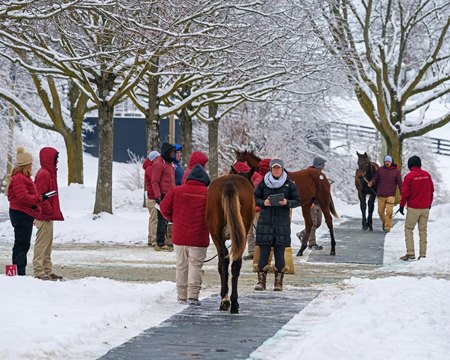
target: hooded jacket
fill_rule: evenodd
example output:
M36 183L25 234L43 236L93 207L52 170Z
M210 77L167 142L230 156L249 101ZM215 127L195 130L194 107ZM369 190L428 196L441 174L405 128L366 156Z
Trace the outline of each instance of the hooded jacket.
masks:
M34 218L38 217L41 213L42 197L38 192L32 179L20 172L11 177L10 183L8 189L8 199L10 203L10 209L20 211Z
M58 152L55 148L49 147L45 147L41 149L39 156L41 168L38 171L35 177L35 183L38 193L41 194L54 190L58 193L42 203L42 211L40 215L36 217L37 220L44 221L50 221L54 220L59 221L65 220L60 208L58 187L57 178L57 169L56 164L58 157Z
M157 157L153 162L151 173L151 184L153 192L155 199L164 197L175 185L175 170L171 163L174 159L170 156L170 152L175 150L174 146L168 143L163 143L161 149L161 156Z
M148 159L145 159L143 164L143 168L145 172L144 178L145 182L145 189L147 192L147 197L150 199L155 200L155 197L151 183L151 178L152 174L153 162L158 158L156 158L152 161L147 158Z
M172 238L173 244L181 246L186 246L205 247L209 246L209 232L206 225L205 216L209 181L209 177L201 165L196 165L191 171L185 184L173 188L164 198L160 205L161 213L167 221L173 222L172 233Z
M406 174L404 178L403 185L402 194L400 202L400 207L408 206L408 208L421 209L427 209L431 207L433 201L434 191L434 185L430 174L426 171L417 166L412 166L409 173Z
M188 176L192 168L198 164L205 168L206 164L208 161L208 157L203 153L199 151L194 151L191 155L189 162L188 169L184 172L182 180L182 184L185 184Z

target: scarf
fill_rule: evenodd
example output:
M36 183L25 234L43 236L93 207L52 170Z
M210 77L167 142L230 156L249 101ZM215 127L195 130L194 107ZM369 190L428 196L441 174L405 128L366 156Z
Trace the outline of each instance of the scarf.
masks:
M283 169L283 174L277 179L273 177L272 172L268 172L264 177L264 181L267 187L274 189L281 188L279 187L283 186L287 179L287 174Z

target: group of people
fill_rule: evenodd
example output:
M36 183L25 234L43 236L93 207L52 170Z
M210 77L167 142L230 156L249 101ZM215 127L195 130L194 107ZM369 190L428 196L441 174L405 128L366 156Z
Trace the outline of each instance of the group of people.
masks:
M391 231L393 220L393 213L397 188L401 194L399 211L403 216L405 206L407 206L407 211L405 223L405 230L406 254L399 259L406 261L415 259L415 253L413 233L414 228L418 225L419 237L419 255L418 259L426 258L427 248L427 225L434 194L434 185L430 174L421 168L422 165L420 157L415 155L409 158L407 163L409 171L405 176L402 183L400 171L390 155L384 156L384 165L378 168L372 179L368 182L368 186L376 190L378 205L378 213L382 223L382 229L386 232Z
M58 151L51 147L45 147L40 150L39 157L41 166L36 174L34 182L31 178L32 173L33 157L20 146L17 150L16 165L12 171L7 191L8 200L10 204L9 209L10 220L14 229L14 243L12 253L12 261L17 267L17 274L21 276L26 275L27 255L30 248L33 225L37 228L33 259L34 277L43 280L63 280L62 276L53 273L51 257L53 238L53 222L64 220L59 203L57 176Z

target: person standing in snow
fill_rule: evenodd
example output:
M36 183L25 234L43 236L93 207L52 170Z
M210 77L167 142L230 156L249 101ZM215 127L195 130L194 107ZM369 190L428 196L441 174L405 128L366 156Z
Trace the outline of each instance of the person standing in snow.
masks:
M35 177L35 185L39 193L47 193L53 191L57 193L42 204L42 212L36 216L36 220L35 224L37 229L33 260L34 276L39 279L44 280L63 280L62 276L53 273L52 266L51 256L53 240L53 221L63 221L64 217L60 209L57 178L57 166L59 154L55 148L51 147L45 147L40 150L39 154L41 167L38 171Z
M7 190L7 194L9 202L9 214L11 223L14 229L14 245L12 251L12 261L17 267L18 275L22 276L26 275L27 258L27 254L30 248L32 231L34 219L41 213L41 203L49 198L44 194L40 195L37 190L35 184L31 178L33 157L30 153L24 151L23 147L17 147L16 165L12 170L9 184Z
M182 181L184 173L185 172L181 162L182 154L182 146L178 144L174 144L175 148L175 155L173 163L175 168L175 180L176 186L182 185Z
M209 244L209 232L205 220L206 207L208 191L207 187L210 182L208 175L201 165L197 165L190 171L185 184L172 188L161 203L161 212L167 221L173 222L173 241L176 258L176 277L178 301L182 304L200 305L199 296L201 288L203 272L202 268Z
M158 219L157 210L155 206L156 200L151 183L152 170L153 166L153 161L161 154L157 151L151 151L148 156L143 163L143 167L145 171L145 177L146 201L146 206L148 210L149 214L148 229L148 246L152 246L152 247L156 245L156 239Z
M407 211L405 223L405 232L406 254L399 259L406 261L415 259L413 231L417 223L418 224L419 238L419 259L426 258L427 248L427 225L434 194L434 185L430 174L421 168L422 165L420 157L415 155L408 159L408 167L410 172L405 175L403 183L403 189L400 204L399 212L404 216L404 208L407 204Z
M205 168L206 164L208 161L208 156L203 153L199 151L196 151L191 154L188 167L186 171L184 172L182 180L182 184L186 183L187 178L192 168L198 164Z
M401 192L402 188L402 181L400 172L396 164L393 163L393 159L390 155L386 155L384 159L384 165L378 169L368 185L370 187L377 187L378 213L382 223L382 227L383 231L388 232L391 230L392 226L393 210L395 203L395 194L397 186Z

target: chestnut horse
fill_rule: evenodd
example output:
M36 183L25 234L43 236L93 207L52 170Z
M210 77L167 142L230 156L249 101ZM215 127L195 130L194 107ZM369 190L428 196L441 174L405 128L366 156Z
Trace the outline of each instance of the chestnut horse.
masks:
M301 201L302 213L305 223L305 235L303 238L300 250L298 251L297 256L302 256L304 251L307 247L307 241L313 224L310 212L311 207L316 199L322 211L330 233L331 245L330 255L335 255L335 248L336 242L334 236L333 224L331 215L338 217L334 205L331 194L330 184L327 178L320 170L311 167L303 170L292 172L288 172L289 177L295 182ZM255 158L259 159L253 152L245 151L239 151L235 150L238 161L246 161L250 165L255 162Z
M250 181L246 178L242 176L233 174L220 177L213 181L209 187L208 198L206 212L206 223L218 253L218 269L221 281L221 301L219 309L225 311L229 309L231 313L239 313L238 292L237 293L238 280L242 263L242 256L246 247L246 240L249 229L252 225L255 208L255 202L253 194L253 187ZM231 281L232 287L230 299L228 296L229 289L228 284L230 257L232 262L231 269L232 278ZM231 239L231 247L229 252L225 243L226 239Z
M361 154L357 152L358 158L358 168L355 173L355 185L358 192L358 195L362 217L362 230L366 230L373 231L372 220L372 216L374 209L374 203L377 195L376 188L368 186L368 182L371 180L378 168L378 164L371 162L367 153ZM369 196L368 202L366 206L366 197ZM366 218L366 207L367 207L368 211Z

